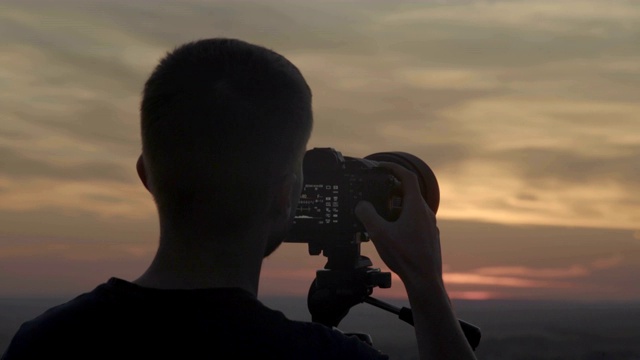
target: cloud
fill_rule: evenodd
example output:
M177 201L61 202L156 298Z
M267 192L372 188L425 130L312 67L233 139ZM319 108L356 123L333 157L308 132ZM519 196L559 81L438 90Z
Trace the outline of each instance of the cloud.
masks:
M468 300L483 300L500 299L505 297L499 293L494 291L448 291L448 294L451 299Z
M480 268L495 267L524 267L528 269L567 269L577 265L591 269L591 263L602 259L617 258L619 253L625 258L619 266L626 266L632 264L640 264L640 242L633 238L634 230L606 229L587 227L558 226L516 225L442 219L438 221L441 235L441 244L445 263L449 264L448 272L473 272Z
M154 210L150 196L143 187L131 184L100 181L88 182L80 180L64 179L20 179L14 180L0 178L4 192L0 210L6 211L25 212L43 209L57 209L62 212L72 213L92 213L99 217L109 218L114 217L118 218L141 219L147 218Z
M381 17L381 22L389 24L404 25L415 23L438 22L438 24L449 24L458 26L484 24L492 28L498 28L504 31L528 32L533 33L547 32L556 34L573 35L578 34L582 31L589 30L588 34L597 35L605 34L610 29L612 24L616 24L615 29L633 29L632 23L640 17L640 12L628 1L613 1L606 3L596 1L573 0L560 2L554 1L538 1L534 3L523 1L467 1L451 4L433 4L429 6L408 6Z
M454 282L446 283L448 291L489 291L499 298L540 299L604 299L618 297L628 299L640 296L640 289L635 278L640 262L640 243L633 238L633 231L579 227L504 225L464 221L440 220L439 224L445 273L457 274L452 278ZM533 281L533 287L506 286L523 284L520 280ZM490 285L494 283L503 285Z
M518 222L569 224L599 226L618 226L624 228L636 228L638 220L637 206L640 202L638 180L640 174L636 159L640 157L640 142L632 128L640 108L636 104L558 100L554 99L522 99L510 97L501 97L469 101L466 105L444 111L450 122L467 132L472 154L463 165L459 166L455 178L445 173L442 185L456 190L445 194L462 207L461 201L482 203L482 210L473 215L470 210L448 208L446 216L477 216L485 219L492 218ZM603 126L602 119L606 117L612 126ZM410 136L419 137L419 133L415 132ZM473 207L465 203L467 209Z
M407 68L398 70L397 75L398 80L418 88L436 89L465 90L490 90L502 87L502 84L497 78L486 72L467 69L456 69L436 68L414 68L416 69Z
M532 280L523 278L504 276L491 276L479 274L467 273L457 273L456 272L443 274L444 282L450 284L463 284L484 285L502 287L531 288L555 288L570 287L572 284L565 282L565 283L550 281Z
M604 184L614 182L624 186L630 186L634 187L640 185L640 166L636 166L636 160L640 152L640 145L630 146L621 145L617 146L610 146L604 145L599 147L601 154L587 154L583 152L591 152L594 148L584 145L579 148L573 149L543 148L537 147L506 149L487 154L495 161L506 162L511 169L520 173L522 177L528 180L531 188L543 188L551 181L563 183L569 186L576 184ZM609 154L606 147L610 147Z
M140 259L140 263L144 263L151 260L155 252L155 244L151 243L119 242L115 243L111 242L93 242L79 243L65 239L44 238L32 238L19 241L8 241L0 246L0 260L14 262L19 259L35 258L65 260L72 262L90 262L98 260L103 261L107 260L110 261L122 259L134 260L136 258Z
M109 216L92 210L68 209L51 206L20 210L10 209L0 209L0 247L21 244L34 244L34 248L49 243L62 243L72 246L77 244L81 247L89 243L101 243L118 244L123 243L142 244L146 243L156 245L158 238L158 219L150 199L145 207L140 208L136 216ZM96 257L101 256L98 251Z
M475 271L478 275L501 276L520 276L528 278L548 278L557 279L579 277L587 276L590 272L590 271L587 267L579 265L574 265L567 268L533 268L521 266L503 267L490 267L480 268Z
M596 270L600 270L609 269L617 266L622 265L623 260L623 256L620 254L614 254L613 256L607 257L597 259L591 262L590 267Z
M63 159L61 164L51 160L43 160L26 156L15 149L10 147L0 146L0 163L2 166L1 176L17 179L51 178L55 179L89 181L93 180L123 182L130 183L133 176L131 173L135 170L127 170L115 163L103 161L83 162L75 164L65 164L69 159Z

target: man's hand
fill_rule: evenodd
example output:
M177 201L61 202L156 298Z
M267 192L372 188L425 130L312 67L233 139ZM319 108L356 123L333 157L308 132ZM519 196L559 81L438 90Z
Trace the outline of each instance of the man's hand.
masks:
M417 176L409 170L397 164L388 162L380 162L381 166L390 169L401 182L403 190L403 199L402 208L399 218L393 222L389 222L380 217L371 203L363 201L357 205L355 212L365 227L381 258L390 269L397 274L405 282L410 282L417 277L422 281L431 281L442 282L442 265L439 235L435 215L425 202L421 194Z
M415 331L421 359L475 359L475 355L464 334L451 306L442 278L442 263L439 234L435 216L422 197L417 177L413 172L395 163L380 162L381 166L390 169L401 182L403 191L403 203L399 218L391 223L380 217L370 202L360 202L355 209L356 214L367 230L381 258L389 268L401 278L405 286L412 309Z

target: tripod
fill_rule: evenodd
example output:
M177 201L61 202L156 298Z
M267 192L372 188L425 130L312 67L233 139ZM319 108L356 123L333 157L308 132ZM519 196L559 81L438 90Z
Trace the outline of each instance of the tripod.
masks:
M360 254L361 242L357 234L355 240L323 249L323 253L328 259L327 263L324 268L316 272L316 277L310 287L307 300L308 308L312 317L312 321L336 328L352 307L363 302L398 315L399 319L413 326L413 318L411 309L404 307L400 308L371 297L374 287L391 288L391 272L381 272L379 268L372 268L372 263L370 259ZM458 320L466 338L474 351L480 342L481 332L479 328L462 320ZM371 338L366 334L351 334L356 336L372 345Z

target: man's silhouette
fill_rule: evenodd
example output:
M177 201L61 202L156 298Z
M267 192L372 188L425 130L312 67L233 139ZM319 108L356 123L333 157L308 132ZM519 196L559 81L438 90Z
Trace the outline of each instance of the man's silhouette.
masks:
M2 360L46 358L75 359L108 358L198 358L335 359L386 358L384 354L360 340L320 324L288 320L282 313L265 307L257 298L262 261L280 245L290 228L303 181L302 161L312 129L312 94L300 71L284 57L263 47L232 39L207 39L181 45L162 59L145 84L140 112L141 119L142 151L136 166L140 178L155 200L161 224L158 252L146 272L132 282L113 277L92 291L51 309L20 327ZM413 311L418 347L422 358L475 358L452 311L442 280L439 235L434 215L423 201L415 174L395 164L385 163L403 183L405 201L400 218L394 222L383 221L368 202L359 203L355 211L366 227L383 261L405 284Z

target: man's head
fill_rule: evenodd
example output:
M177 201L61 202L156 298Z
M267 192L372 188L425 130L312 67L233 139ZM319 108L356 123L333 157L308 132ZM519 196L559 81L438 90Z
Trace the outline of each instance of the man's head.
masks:
M189 218L206 212L210 227L222 236L239 234L275 212L281 211L284 205L272 204L273 191L281 191L283 182L301 182L301 162L312 127L311 91L298 69L284 57L265 48L234 39L208 39L189 43L179 47L163 58L145 84L141 108L141 126L143 149L144 182L153 195L159 211L161 222L189 223ZM298 192L293 200L297 201L300 184L293 184Z

